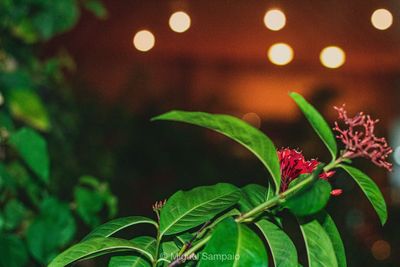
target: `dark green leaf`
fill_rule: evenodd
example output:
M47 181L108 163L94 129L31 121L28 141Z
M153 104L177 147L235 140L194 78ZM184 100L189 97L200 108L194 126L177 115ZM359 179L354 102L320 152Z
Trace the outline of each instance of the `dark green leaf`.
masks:
M297 104L304 114L306 118L309 122L315 131L327 147L331 154L333 159L335 159L337 154L337 144L333 132L328 124L319 112L298 93L290 93L290 95Z
M273 223L267 220L259 220L256 224L263 234L269 245L273 259L275 267L289 267L296 266L298 262L297 253L296 248L291 240L283 230L279 227Z
M6 235L0 234L0 267L17 267L26 266L28 259L28 254L24 242L19 238L15 235Z
M384 225L387 220L387 208L386 203L381 192L378 187L372 179L367 175L360 170L356 168L346 165L341 165L341 167L352 177L362 190L372 205L379 217L381 224Z
M61 248L71 241L75 233L76 228L75 221L69 209L67 204L61 203L57 199L47 198L43 202L40 208L40 215L32 222L27 231L27 242L29 250L36 260L45 265L58 253Z
M306 216L314 214L318 212L325 207L330 197L331 185L326 181L322 179L318 179L309 186L309 187L304 190L297 193L292 196L287 198L286 202L284 202L284 206L290 210L294 215L299 216Z
M233 185L221 183L211 186L203 186L195 188L189 191L179 191L169 198L167 202L161 210L160 217L160 232L161 236L174 234L182 232L197 226L212 219L217 214L236 204L239 200L241 196L240 190Z
M46 131L50 129L50 122L48 114L46 109L44 105L39 97L36 92L26 89L13 89L9 91L8 98L8 104L10 108L11 114L16 118L26 123L30 126L39 130Z
M332 243L337 260L338 264L338 267L347 267L345 249L338 230L333 220L326 211L321 211L317 216L316 218L323 228L329 237Z
M157 223L154 221L148 218L140 216L131 216L129 217L125 217L116 219L108 222L95 228L91 233L84 238L84 240L87 240L92 238L101 237L108 237L117 232L128 227L138 224L151 224L157 227Z
M241 189L242 195L242 197L238 203L240 211L242 212L246 212L266 201L267 193L267 188L264 187L256 184L251 184L247 185Z
M317 220L303 221L300 220L300 226L305 242L307 252L308 262L310 267L337 267L338 265L334 249L331 240L327 234L324 229Z
M257 156L267 169L273 178L276 191L278 191L280 187L280 167L275 146L269 138L260 131L241 120L231 116L215 114L211 114L200 112L171 111L156 117L152 120L166 120L184 122L207 128L218 132L236 141L244 146L256 156Z
M102 237L97 237L81 242L71 247L57 256L47 267L62 267L77 261L92 257L111 253L116 252L128 251L137 252L149 258L150 262L153 260L153 256L149 252L145 250L139 245L131 241L127 240L109 237L106 238Z
M213 267L217 266L222 267L261 267L259 266L268 267L268 257L263 243L257 235L249 228L245 225L236 223L231 217L221 222L215 229L210 240L203 251L199 255L199 267Z
M42 181L47 183L49 178L49 158L48 154L46 141L37 133L33 130L28 128L23 128L18 131L10 136L9 142L18 152L23 159L36 175L42 179Z

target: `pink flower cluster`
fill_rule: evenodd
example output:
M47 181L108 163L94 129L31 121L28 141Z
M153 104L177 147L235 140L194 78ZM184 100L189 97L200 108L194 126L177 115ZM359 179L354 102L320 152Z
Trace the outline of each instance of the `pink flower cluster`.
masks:
M334 130L338 133L337 138L343 142L345 146L345 150L342 155L343 158L351 159L358 157L362 157L370 159L373 163L390 171L392 170L392 164L386 160L393 151L391 147L388 144L385 138L380 138L376 137L374 132L376 123L380 120L374 120L368 115L366 115L361 112L353 117L348 117L347 112L342 105L342 108L335 107L339 114L339 118L345 124L346 128L340 128L339 123L335 122Z
M321 163L314 159L307 161L302 154L302 153L294 149L285 148L278 150L278 156L280 164L281 176L281 186L280 191L282 192L286 191L291 181L292 181L300 176L298 175L312 173L317 167ZM333 171L321 173L319 178L327 180L336 172ZM336 189L331 192L332 195L340 195L343 191L340 189Z

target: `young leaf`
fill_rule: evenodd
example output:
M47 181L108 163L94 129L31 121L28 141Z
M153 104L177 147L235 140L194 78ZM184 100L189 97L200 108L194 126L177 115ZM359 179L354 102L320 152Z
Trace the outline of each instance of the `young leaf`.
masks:
M372 205L376 212L379 217L381 224L384 225L387 220L387 208L386 203L381 192L378 187L372 179L360 170L356 168L346 165L340 165L341 169L342 168L352 177L362 190Z
M331 240L323 228L317 220L304 221L300 220L300 226L305 242L307 253L309 267L337 267L338 265L334 249Z
M236 187L232 185L224 183L220 183L212 186L203 186L195 188L189 191L179 191L169 198L167 202L161 210L160 215L160 232L161 236L174 234L182 232L197 226L205 222L210 220L219 213L223 211L237 203L241 196L240 190Z
M268 266L268 260L267 253L263 244L259 237L249 228L245 225L236 223L231 217L221 222L215 229L210 240L203 251L199 255L200 260L198 266L201 267L213 267L217 266L222 267L251 267Z
M116 252L128 251L137 252L147 257L151 262L153 259L153 255L143 248L142 244L127 240L109 237L107 238L101 237L97 237L79 243L71 247L60 254L47 266L50 267L62 267L77 261L92 257L106 254ZM154 238L152 242L156 242Z
M158 227L157 223L154 221L148 218L140 216L129 216L131 217L126 217L115 219L97 227L82 240L87 240L92 238L101 237L108 237L117 232L133 225L140 224L151 224L155 226L156 227Z
M242 193L242 197L238 203L240 211L242 212L246 212L266 201L267 189L264 187L260 185L254 184L250 184L248 185L247 185L241 189Z
M44 138L37 133L33 130L29 128L23 128L11 135L9 141L12 146L17 150L21 157L32 170L43 182L47 183L49 179L49 158L47 148L47 144Z
M266 240L270 248L273 259L274 265L276 267L289 267L296 266L298 262L297 253L295 246L291 240L282 229L273 223L267 220L262 220L256 222L256 226L260 229Z
M333 133L331 129L328 124L320 113L309 103L299 94L294 92L290 94L291 98L295 101L315 131L321 139L325 144L331 154L333 159L335 159L337 154L337 144Z
M346 267L347 265L346 260L345 249L339 233L337 228L333 220L326 211L321 211L316 217L316 218L323 228L329 237L332 243L337 260L338 264L338 267Z
M200 112L172 111L153 118L152 120L165 120L183 122L207 128L220 133L232 139L246 147L250 151L260 160L270 173L274 181L276 191L278 191L280 187L280 167L275 146L269 138L260 131L241 120L232 116L206 113Z
M18 119L23 121L34 128L43 131L48 131L50 128L50 120L46 109L43 103L36 93L36 92L32 90L15 88L10 90L8 96L8 103L11 112L14 117Z
M325 207L330 197L331 187L330 183L322 179L318 179L307 188L303 191L301 191L294 195L290 197L284 202L284 206L290 210L294 215L299 216L306 216L311 215L316 213Z

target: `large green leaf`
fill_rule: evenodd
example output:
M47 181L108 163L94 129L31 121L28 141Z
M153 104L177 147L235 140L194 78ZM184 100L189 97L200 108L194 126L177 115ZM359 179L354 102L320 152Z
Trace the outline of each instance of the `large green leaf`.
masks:
M23 128L18 131L10 136L9 143L15 148L26 163L39 178L43 181L47 183L49 178L49 158L47 148L47 144L44 138L37 133L33 130L29 128Z
M28 259L28 253L25 246L24 242L19 238L15 235L6 235L0 234L0 267L17 267L26 266Z
M294 92L289 94L297 104L304 114L306 118L309 122L315 131L325 144L330 152L334 160L337 154L337 144L333 133L330 127L321 114L309 103L299 94Z
M134 245L141 249L138 255L120 256L115 256L111 258L109 263L109 267L139 267L150 266L149 260L142 256L148 253L154 258L156 253L156 240L152 237L144 236L140 236L142 237L137 237L131 240Z
M180 250L180 247L178 247L175 241L166 241L161 243L161 252L159 258L160 258L159 261L164 262L166 266L173 260L177 258Z
M230 138L243 145L255 155L257 156L267 169L273 178L275 185L276 191L278 191L280 187L280 167L275 146L269 138L260 131L241 120L232 116L199 112L172 111L156 117L152 120L166 120L184 122L207 128L218 132Z
M323 228L329 237L332 243L339 267L347 267L345 249L339 232L333 220L326 211L321 211L316 217L316 218Z
M236 223L231 217L221 222L215 229L210 240L203 251L199 255L199 267L213 267L217 266L222 267L253 267L268 266L268 257L263 243L259 237L249 228L245 225Z
M115 219L97 227L82 240L87 240L92 238L101 237L108 237L117 232L128 227L138 224L151 224L157 227L157 223L151 219L145 217L139 216L129 216L131 217L126 217Z
M325 207L330 197L331 187L330 183L322 179L318 179L309 186L309 187L304 190L297 193L290 197L284 202L284 206L290 210L294 215L299 216L306 216L314 214L318 212Z
M182 232L197 226L207 221L211 220L214 216L237 203L241 196L240 190L236 187L230 184L222 183L210 186L203 186L195 188L189 191L179 191L169 198L167 202L161 210L160 215L160 232L161 236L174 234Z
M300 220L300 226L305 242L307 253L309 267L337 267L338 265L334 249L331 240L328 235L320 224L317 220L312 220L304 221Z
M75 221L71 213L67 204L61 203L57 200L52 198L46 198L43 202L40 208L40 213L28 228L26 238L28 247L31 253L37 261L44 265L46 265L59 251L62 248L71 241L75 233L76 228Z
M35 91L30 90L26 89L11 89L8 94L8 104L10 108L11 114L16 118L23 121L29 125L39 130L45 131L49 130L50 126L50 122L48 114L43 103Z
M147 257L151 262L153 259L153 255L143 248L142 244L139 244L132 241L121 239L109 237L106 238L102 237L97 237L79 243L71 247L60 254L47 266L50 267L62 267L77 261L96 256L117 252L130 251L141 254Z
M384 225L387 220L387 208L386 203L381 192L378 187L372 179L367 175L360 170L356 168L346 165L339 166L342 168L352 177L362 190L372 205L376 212L379 217L381 224Z
M251 184L247 185L241 189L242 193L242 197L238 203L240 211L242 212L246 212L259 205L266 201L267 193L267 188L264 187L260 185L254 184Z
M131 256L113 256L110 260L108 267L151 267L151 265L148 260L140 256L133 255Z
M275 267L289 267L296 266L298 262L297 253L296 248L291 240L283 230L279 227L273 223L267 220L261 220L256 223L256 226L260 229L268 243L269 247L270 247Z

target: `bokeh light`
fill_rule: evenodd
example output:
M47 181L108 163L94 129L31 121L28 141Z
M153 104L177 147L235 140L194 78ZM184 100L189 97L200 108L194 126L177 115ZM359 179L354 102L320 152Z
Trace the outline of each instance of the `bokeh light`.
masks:
M282 43L276 43L269 48L268 53L268 57L270 61L274 64L279 65L285 65L291 62L294 56L293 50L288 44Z
M169 23L170 28L174 31L180 33L187 31L190 27L191 23L191 19L189 15L186 13L182 11L179 11L174 13L170 16Z
M247 114L243 115L242 119L253 126L257 128L260 128L261 124L261 119L258 114L254 113L255 112L251 112L249 113L245 113Z
M371 248L371 252L375 259L380 260L385 260L390 257L391 253L391 247L389 243L387 241L383 240L378 240L374 242Z
M142 30L138 32L137 32L134 37L133 39L133 43L136 49L143 52L146 52L150 50L154 47L155 43L155 38L153 34L150 31L146 30Z
M393 17L390 11L389 11L385 9L379 9L374 11L371 17L371 22L373 26L377 29L381 30L385 30L389 28L392 25L393 21Z
M286 17L284 13L280 10L276 9L272 9L272 10L267 11L264 17L264 23L267 28L271 30L276 31L280 30L285 26L286 22Z
M345 62L346 58L345 53L340 47L334 46L328 46L323 49L320 54L320 60L323 66L327 67L328 68L338 68L342 66Z

